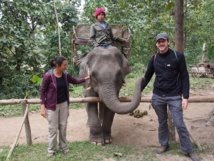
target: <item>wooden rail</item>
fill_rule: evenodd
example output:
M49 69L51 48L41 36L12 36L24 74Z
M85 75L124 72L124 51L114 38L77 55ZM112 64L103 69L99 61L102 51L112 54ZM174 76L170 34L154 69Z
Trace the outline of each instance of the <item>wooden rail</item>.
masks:
M27 104L40 104L40 100L38 99L11 99L7 100L0 100L0 104L21 104L22 101L25 100ZM70 103L89 103L98 102L102 102L102 100L97 97L92 97L78 98L74 98L70 97ZM190 97L189 102L190 103L209 103L214 102L214 97L212 96L199 96L195 97ZM122 102L129 102L133 99L130 97L121 97L118 99ZM151 97L141 97L141 102L145 102L147 103L151 102Z

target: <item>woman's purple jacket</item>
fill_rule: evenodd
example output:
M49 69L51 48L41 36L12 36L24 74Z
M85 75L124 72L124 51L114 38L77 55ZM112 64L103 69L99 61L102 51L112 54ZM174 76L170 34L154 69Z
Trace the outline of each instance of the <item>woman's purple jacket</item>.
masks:
M45 73L45 74L43 78L42 84L40 90L40 102L41 104L45 104L45 106L47 109L54 110L56 109L57 99L57 89L56 78L53 73L53 69L52 69ZM63 72L64 80L65 78L67 89L67 93L68 103L69 105L69 83L75 84L79 84L85 82L85 78L75 79L77 78L72 77L69 73L65 72Z

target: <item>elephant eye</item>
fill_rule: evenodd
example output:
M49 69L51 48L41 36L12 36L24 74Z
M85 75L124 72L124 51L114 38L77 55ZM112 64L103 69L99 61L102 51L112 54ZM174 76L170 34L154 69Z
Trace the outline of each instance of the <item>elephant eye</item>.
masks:
M95 71L92 71L91 75L92 79L93 79L97 80L97 75Z
M121 77L122 73L121 70L118 70L116 73L116 78L117 78Z
M93 70L91 73L92 78L93 77L95 77L95 72Z

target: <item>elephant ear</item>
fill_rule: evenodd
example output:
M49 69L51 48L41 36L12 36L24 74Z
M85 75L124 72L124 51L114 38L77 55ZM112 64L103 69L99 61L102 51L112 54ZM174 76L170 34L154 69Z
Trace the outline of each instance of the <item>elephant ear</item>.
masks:
M130 73L131 73L132 70L128 60L124 55L123 57L122 70L124 77Z
M83 57L80 64L79 77L82 78L87 76L88 68L90 68L90 63L92 63L92 61L93 53L89 52L84 58ZM84 86L85 87L89 84L85 82L81 84ZM87 82L90 81L89 79Z
M86 66L90 68L91 68L94 63L96 60L93 59L96 57L97 54L93 51L95 50L93 50L89 52L86 58Z

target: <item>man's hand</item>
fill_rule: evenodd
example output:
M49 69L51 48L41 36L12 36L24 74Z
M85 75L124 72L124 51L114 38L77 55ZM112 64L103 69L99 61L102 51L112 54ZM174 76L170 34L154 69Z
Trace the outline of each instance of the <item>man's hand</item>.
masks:
M187 109L188 105L188 99L183 99L182 104L182 109L185 110Z
M41 114L45 119L47 117L46 112L45 105L43 103L41 106Z

